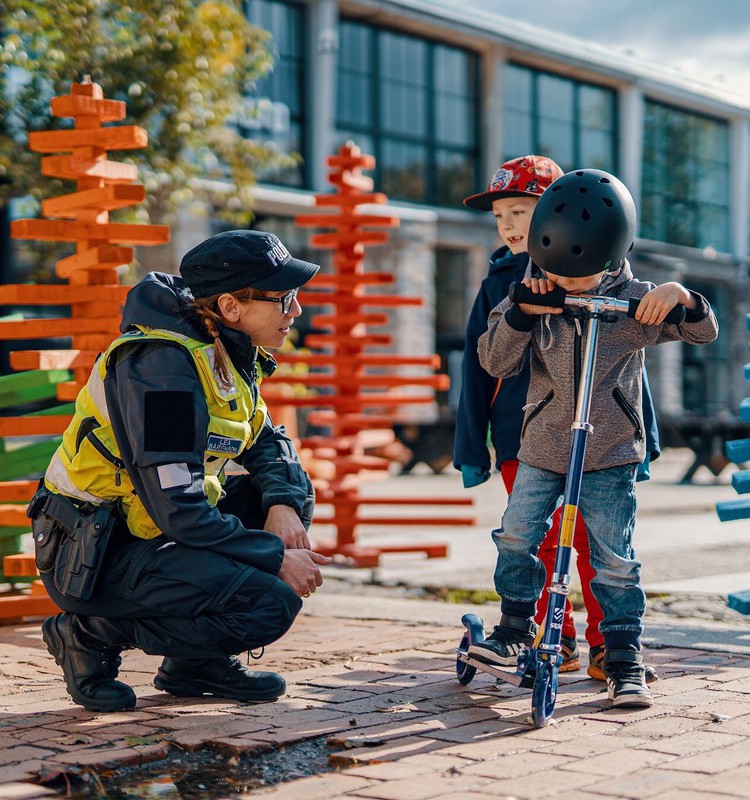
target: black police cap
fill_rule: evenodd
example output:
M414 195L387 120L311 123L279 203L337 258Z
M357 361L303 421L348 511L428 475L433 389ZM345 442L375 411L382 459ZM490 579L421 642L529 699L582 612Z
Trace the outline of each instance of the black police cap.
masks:
M212 236L188 252L183 258L180 265L180 273L195 298L204 298L226 292L233 292L248 288L270 291L285 291L305 285L317 272L320 266L293 257L275 234L253 230L231 230Z

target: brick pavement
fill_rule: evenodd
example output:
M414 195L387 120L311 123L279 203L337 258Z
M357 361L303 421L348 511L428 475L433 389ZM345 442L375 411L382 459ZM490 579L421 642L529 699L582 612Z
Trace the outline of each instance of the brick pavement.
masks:
M647 650L648 660L657 666L662 679L654 685L655 705L647 711L610 710L602 684L585 679L585 674L563 676L553 724L537 731L530 722L530 694L479 673L467 688L454 679L455 649L461 634L459 625L447 625L445 604L434 604L436 624L408 621L409 600L400 619L364 619L338 612L330 598L322 605L311 604L285 639L269 648L261 664L285 674L290 692L275 704L241 705L211 699L191 700L171 698L150 685L159 659L134 652L125 653L122 674L138 694L138 707L130 712L96 716L71 704L65 692L60 674L40 639L38 622L0 628L0 800L59 796L37 782L41 773L88 771L99 773L118 766L159 760L172 748L191 752L208 745L240 760L282 745L323 737L328 746L330 772L289 781L258 793L273 800L356 798L391 800L535 798L573 790L578 798L648 798L696 800L750 798L750 652L669 647ZM372 616L377 616L378 600L372 597Z

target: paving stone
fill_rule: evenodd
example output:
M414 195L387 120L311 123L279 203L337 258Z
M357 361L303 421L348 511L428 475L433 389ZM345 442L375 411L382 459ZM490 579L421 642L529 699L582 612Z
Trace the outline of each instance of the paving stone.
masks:
M38 798L59 798L60 796L58 792L43 786L36 785L29 783L11 782L0 785L0 800L35 800Z
M725 800L729 797L740 797L746 800L749 794L748 789L750 785L750 766L743 766L736 769L730 769L718 776L701 776L692 781L690 785L693 790L708 793L715 797L719 797Z
M264 800L334 800L345 795L350 797L355 790L367 788L375 782L369 779L347 774L332 773L305 778L277 786L269 791L263 793Z
M750 749L746 740L717 750L696 754L670 762L668 768L672 770L715 775L750 764Z
M744 741L743 737L716 731L712 729L700 729L681 735L646 741L638 746L639 749L655 751L680 756L689 755L724 747ZM747 730L750 734L750 725Z
M587 788L590 793L598 793L603 797L612 797L620 799L624 796L638 800L654 797L662 798L667 791L674 791L679 797L683 789L689 790L692 782L696 776L671 772L661 768L641 770L637 772L595 783L589 784Z
M559 768L571 761L569 758L537 751L530 751L525 753L509 755L504 755L492 760L471 764L461 769L461 774L468 775L479 775L496 780L500 778L506 779L521 777L537 772Z
M667 753L633 749L625 749L618 751L615 756L611 752L588 758L584 758L566 763L561 769L594 775L611 776L629 776L623 779L627 782L631 773L639 773L648 767L652 767L671 760L675 757Z
M446 795L454 797L463 797L464 792L476 789L489 783L487 779L474 775L443 773L429 773L420 775L418 782L411 778L396 780L390 780L365 788L356 790L351 796L366 798L375 798L379 800L427 800L442 795Z

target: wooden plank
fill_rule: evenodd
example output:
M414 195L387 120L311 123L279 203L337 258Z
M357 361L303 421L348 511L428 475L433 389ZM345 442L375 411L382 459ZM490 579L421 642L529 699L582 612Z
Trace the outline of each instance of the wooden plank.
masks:
M115 247L108 245L100 245L59 260L56 265L55 272L60 278L68 278L74 271L82 269L111 269L130 264L134 257L134 249L130 247Z
M30 530L30 522L25 512L26 506L21 504L0 504L0 526L27 526Z
M39 482L35 480L16 480L14 481L6 481L0 484L0 502L4 502L19 501L28 502L35 492Z
M64 433L71 421L73 415L53 415L41 417L24 416L6 417L0 417L0 437L26 436L37 435L55 435Z
M745 470L736 472L732 476L732 485L736 492L740 494L750 493L750 470Z
M53 439L45 440L4 452L0 461L0 481L11 480L28 477L35 473L41 473L46 469L52 456L62 440L62 437L54 437Z
M27 320L16 322L0 323L0 341L36 338L45 338L68 337L81 333L102 333L109 334L113 340L119 334L118 321L109 317L105 318L94 318L64 319L60 318L36 320Z
M34 370L33 371L10 375L0 377L0 408L7 408L40 400L54 398L56 394L55 385L70 379L71 375L67 370L56 370L52 371Z
M732 462L737 464L741 464L750 460L750 439L744 439L740 440L734 440L725 442L724 448L727 459Z
M50 105L53 116L62 117L93 116L98 118L100 122L111 122L125 119L127 112L125 102L116 100L99 98L78 94L67 95L54 97L51 101Z
M104 223L100 224L77 221L71 221L36 219L24 219L11 222L11 238L32 239L47 241L61 241L76 242L84 240L148 246L169 242L170 228L165 225L149 225L122 223Z
M137 180L137 166L103 159L77 157L76 155L63 155L61 156L46 156L41 159L41 172L43 176L55 177L68 180L77 180L84 177L97 178L109 184L131 183Z
M33 132L29 133L29 149L35 152L52 153L67 152L79 147L95 146L108 150L125 150L140 149L148 146L148 135L146 130L138 126L116 126L117 127L45 131Z
M60 217L72 219L76 219L76 212L82 209L111 210L126 207L142 202L145 198L145 187L141 184L114 184L97 188L74 192L42 201L42 215L48 217Z
M60 612L60 610L47 595L5 595L0 597L0 623L8 624L23 620L29 617L49 616Z
M47 305L67 305L79 302L87 302L105 300L111 302L124 303L130 287L117 285L98 286L44 285L8 284L0 286L0 304Z
M27 554L15 554L13 555L8 555L3 558L3 571L6 576L31 576L38 575L38 571L35 564L34 556Z
M716 504L717 513L721 521L730 521L750 518L750 498L742 498L737 500L732 500L722 501Z

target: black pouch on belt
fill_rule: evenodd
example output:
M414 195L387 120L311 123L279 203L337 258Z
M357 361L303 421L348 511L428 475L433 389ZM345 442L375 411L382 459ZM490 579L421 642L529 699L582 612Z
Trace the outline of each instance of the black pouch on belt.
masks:
M27 510L27 515L32 518L38 568L42 571L54 570L54 582L60 592L70 598L86 601L91 598L111 535L120 518L117 504L103 501L99 506L88 503L79 506L69 498L49 491L40 486Z
M78 524L67 531L67 536L59 547L54 574L55 584L60 592L70 598L85 601L91 599L99 574L111 535L119 520L119 513L115 503L105 502L88 512L81 510Z

